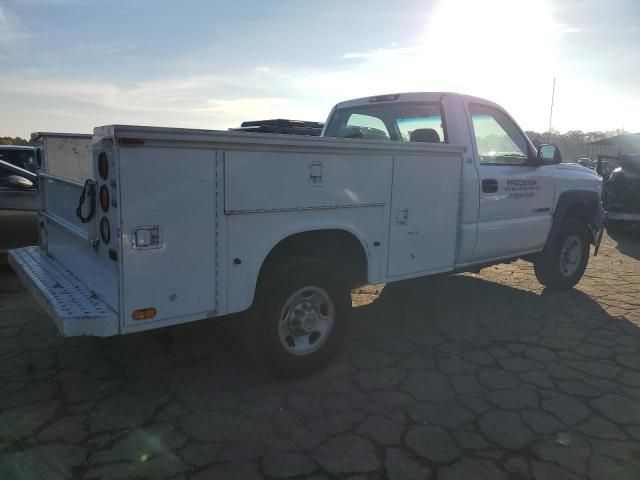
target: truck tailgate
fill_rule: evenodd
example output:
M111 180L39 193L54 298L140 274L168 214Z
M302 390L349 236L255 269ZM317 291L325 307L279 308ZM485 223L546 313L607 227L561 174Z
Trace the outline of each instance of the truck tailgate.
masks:
M118 270L117 263L109 259L107 249L103 244L98 248L93 247L99 237L98 228L99 215L97 211L88 223L82 223L76 215L77 201L84 187L81 183L68 179L40 172L39 177L39 186L40 216L43 223L41 244L49 257L55 259L78 278L102 300L114 310L118 310ZM89 210L85 204L84 209Z

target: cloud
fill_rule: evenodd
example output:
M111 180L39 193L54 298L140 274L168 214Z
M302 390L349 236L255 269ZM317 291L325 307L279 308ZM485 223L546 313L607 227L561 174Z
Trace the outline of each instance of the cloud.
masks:
M75 47L75 53L92 57L113 55L132 51L136 50L138 45L136 41L106 41L100 42L96 41L92 41L80 44Z
M116 123L130 123L168 126L183 126L203 128L225 128L237 126L244 120L280 117L311 119L324 118L326 106L320 116L312 116L308 103L303 100L280 95L276 92L269 96L253 94L245 87L256 81L254 71L238 73L232 77L211 75L199 76L172 77L134 83L119 83L73 80L66 78L44 78L40 75L26 76L0 76L0 94L16 94L25 96L33 100L39 97L51 108L41 109L35 115L44 114L48 119L57 118L74 120L67 128L80 131L89 131L97 125ZM234 95L229 93L230 88L240 88L246 94ZM261 70L262 81L267 80Z
M574 27L566 23L556 23L554 26L555 32L561 35L575 33L579 32L582 30L580 28Z
M27 37L26 33L22 31L19 18L7 11L4 7L0 6L0 44L11 42L20 38Z
M425 22L423 34L398 42L345 50L329 65L320 67L307 64L268 63L266 59L257 59L245 68L225 66L226 74L192 74L210 68L199 54L197 63L171 58L174 76L153 79L143 63L133 71L114 71L113 76L90 77L85 69L74 76L51 75L44 71L12 74L0 72L0 94L20 95L19 99L47 105L46 116L60 118L59 128L87 131L97 125L117 122L214 128L236 127L242 120L279 117L322 120L337 101L378 94L409 91L458 91L498 101L529 129L545 129L547 124L552 80L557 77L554 125L559 128L584 128L590 117L604 128L620 117L615 110L624 112L624 118L638 118L638 102L623 102L620 92L597 90L598 96L588 94L596 91L587 76L570 75L572 58L562 58L562 41L568 41L565 35L579 30L568 23L558 23L554 17L551 1L528 0L529 21L522 23L523 2L507 0L449 0L440 3ZM88 55L112 55L137 49L136 43L115 40L90 42L77 47L77 52ZM0 32L15 32L18 24L0 6ZM126 81L120 75L137 76L135 81ZM23 122L31 130L34 120L28 119ZM598 98L597 102L585 102L583 98ZM65 117L79 121L63 123Z
M275 97L271 98L238 98L230 100L210 99L207 102L207 107L201 111L215 114L218 118L230 121L234 124L247 120L254 120L278 117L301 119L311 119L316 118L310 111L309 105L305 100L280 97Z
M341 57L347 59L366 59L390 57L395 57L403 55L413 55L420 51L420 47L415 46L413 47L399 47L395 45L390 48L381 48L363 52L350 53L346 53Z
M203 99L198 97L202 90L214 87L220 80L215 76L197 76L181 78L168 78L129 84L121 84L106 82L84 81L52 77L7 75L0 77L0 92L37 96L51 97L85 103L112 110L123 111L173 111L190 110L203 103Z

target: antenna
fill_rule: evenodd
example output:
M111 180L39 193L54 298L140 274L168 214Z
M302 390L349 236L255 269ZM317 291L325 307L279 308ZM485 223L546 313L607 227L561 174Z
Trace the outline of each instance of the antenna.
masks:
M551 134L552 122L553 108L554 104L555 88L556 79L554 75L553 79L553 83L550 108L549 121L548 136L547 143L550 143Z

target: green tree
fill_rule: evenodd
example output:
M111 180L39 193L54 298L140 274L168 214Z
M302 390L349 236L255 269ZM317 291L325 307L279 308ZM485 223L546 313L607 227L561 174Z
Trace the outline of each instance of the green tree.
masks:
M7 136L3 137L0 137L0 145L30 145L29 141L24 139L20 137L12 137Z

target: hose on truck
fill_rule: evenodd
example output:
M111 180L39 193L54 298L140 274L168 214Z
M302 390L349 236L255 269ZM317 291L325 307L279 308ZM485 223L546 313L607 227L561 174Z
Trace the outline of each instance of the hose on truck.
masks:
M83 224L89 222L93 217L95 213L96 207L96 183L92 180L88 178L85 182L83 189L79 198L78 206L76 210L76 214ZM82 212L82 208L84 203L87 196L89 197L90 201L90 210L87 216L83 216Z

